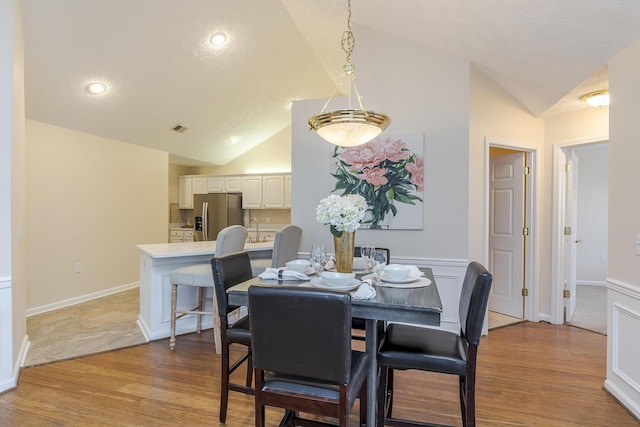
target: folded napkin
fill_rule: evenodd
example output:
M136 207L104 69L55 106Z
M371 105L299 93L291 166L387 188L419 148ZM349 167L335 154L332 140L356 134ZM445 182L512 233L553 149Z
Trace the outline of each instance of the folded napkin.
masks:
M309 278L306 274L302 273L292 270L288 270L280 268L267 268L263 273L259 274L259 277L264 280L268 279L289 280L309 280Z
M335 261L332 259L331 259L325 264L324 269L328 271L335 269Z
M372 284L371 278L366 280L363 280L361 284L357 290L352 292L351 295L353 299L367 299L372 298L376 296L376 291Z

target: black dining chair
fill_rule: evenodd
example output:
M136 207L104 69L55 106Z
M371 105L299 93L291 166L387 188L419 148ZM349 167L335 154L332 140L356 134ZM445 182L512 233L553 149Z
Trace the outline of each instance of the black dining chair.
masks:
M398 324L390 324L385 332L378 354L378 361L380 368L380 385L378 391L378 426L388 425L399 426L418 426L433 425L422 422L393 418L392 413L394 396L393 391L393 370L420 370L455 375L459 376L459 387L462 424L466 427L475 427L475 393L476 359L493 276L479 263L471 262L467 268L461 292L459 304L459 318L461 329L459 335L448 331Z
M329 425L319 421L301 417L300 412L337 418L341 427L347 427L350 411L357 397L360 401L360 424L366 423L366 380L371 356L351 349L351 295L347 292L337 292L314 288L287 286L251 286L248 291L249 311L252 327L251 332L254 370L255 374L255 425L261 427L265 425L265 405L287 409L282 425Z
M243 251L212 258L211 263L214 281L214 292L219 314L220 332L222 346L221 359L221 378L220 409L219 418L221 423L225 423L227 410L229 391L235 391L253 395L254 391L252 387L252 357L250 323L248 314L229 324L229 314L239 309L239 307L229 305L226 290L232 286L252 278L252 272L250 260L248 253ZM230 382L230 375L246 361L247 367L245 384L237 384ZM247 347L247 351L231 365L230 360L230 344L240 344Z
M366 327L366 323L365 319L356 317L352 319L352 329L359 331L365 331ZM378 337L381 337L384 329L384 322L377 322L378 326ZM365 336L360 332L356 334L352 334L353 339L362 341L365 340ZM354 249L354 257L361 257L361 247L356 246ZM387 261L390 262L390 250L387 248L380 248L376 247L376 249L386 251L387 255Z

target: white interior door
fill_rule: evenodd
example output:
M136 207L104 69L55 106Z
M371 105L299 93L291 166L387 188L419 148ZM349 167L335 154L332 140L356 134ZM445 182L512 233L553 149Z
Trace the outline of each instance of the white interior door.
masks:
M570 296L565 299L565 322L570 322L576 307L576 275L577 253L577 245L579 241L577 237L577 216L578 178L578 159L574 149L569 149L566 155L567 159L566 176L566 185L567 189L566 193L565 220L564 247L564 290L568 290Z
M519 318L524 318L524 301L522 291L524 284L524 240L523 229L525 225L525 198L524 179L525 153L521 152L492 156L490 160L490 198L489 214L490 218L489 231L489 269L493 275L493 281L489 303L489 310Z

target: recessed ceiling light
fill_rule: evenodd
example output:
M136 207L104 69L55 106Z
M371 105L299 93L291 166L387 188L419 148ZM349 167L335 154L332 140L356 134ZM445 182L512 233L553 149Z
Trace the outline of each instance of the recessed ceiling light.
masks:
M229 138L227 142L232 145L236 144L239 140L239 138L235 136L230 138Z
M210 41L212 45L217 47L222 45L226 42L227 38L227 36L223 33L216 33L211 37Z
M107 90L107 86L105 83L101 82L93 82L88 85L87 86L87 91L90 93L95 95L103 93Z

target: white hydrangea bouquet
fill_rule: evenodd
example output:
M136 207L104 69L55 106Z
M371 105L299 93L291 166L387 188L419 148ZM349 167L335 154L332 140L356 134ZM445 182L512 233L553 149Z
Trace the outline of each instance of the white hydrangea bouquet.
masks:
M344 231L352 233L361 226L366 211L368 206L364 197L358 194L340 195L331 195L326 198L322 199L316 209L316 219L326 225L330 225L330 229L333 236L340 238Z

